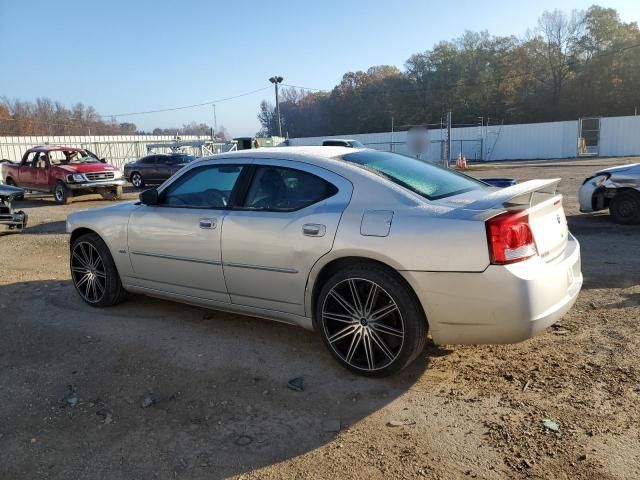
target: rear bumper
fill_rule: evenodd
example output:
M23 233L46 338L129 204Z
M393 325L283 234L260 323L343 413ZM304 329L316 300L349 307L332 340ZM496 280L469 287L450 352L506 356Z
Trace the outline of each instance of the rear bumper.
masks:
M123 177L122 179L105 181L103 182L94 182L72 183L67 183L66 186L71 190L85 190L98 189L111 188L119 186L125 186L125 181Z
M566 250L561 257L548 264L537 257L527 261L505 266L491 265L483 273L417 272L401 272L417 293L426 313L433 339L436 344L496 344L515 343L532 337L559 320L574 304L583 283L580 260L580 249L578 241L570 235Z

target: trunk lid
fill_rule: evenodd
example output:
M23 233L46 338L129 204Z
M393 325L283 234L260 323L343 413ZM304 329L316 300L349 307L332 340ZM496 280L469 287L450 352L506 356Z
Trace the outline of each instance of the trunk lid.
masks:
M562 195L557 193L557 186L561 179L551 179L547 180L531 180L509 187L500 189L496 188L475 190L443 199L437 203L454 209L449 214L454 217L485 221L505 211L526 211L529 217L529 224L533 234L538 254L544 261L551 262L565 251L569 233L562 202Z

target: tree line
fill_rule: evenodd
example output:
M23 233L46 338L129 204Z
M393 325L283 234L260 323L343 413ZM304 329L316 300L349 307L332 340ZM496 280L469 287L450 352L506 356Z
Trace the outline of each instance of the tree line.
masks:
M157 128L147 131L138 129L135 123L125 122L117 122L116 118L105 119L91 106L86 106L82 103L77 103L69 109L59 102L46 98L37 98L34 102L10 99L3 96L0 100L0 136L57 135L123 135L142 134L165 135L211 135L212 127L204 123L189 122L181 127L163 128ZM224 127L220 126L215 138L224 140L228 135Z
M486 32L466 32L457 39L437 43L431 49L411 55L402 70L390 65L373 66L366 71L348 72L331 91L313 91L286 87L281 93L280 109L283 133L293 137L317 136L390 131L393 123L398 130L411 125L439 124L450 110L455 124L518 123L567 120L588 116L634 115L640 106L640 32L636 22L624 23L615 9L592 6L587 10L568 13L558 10L544 12L533 29L520 38L513 36L493 36ZM277 135L278 129L274 104L263 100L259 107L260 135Z

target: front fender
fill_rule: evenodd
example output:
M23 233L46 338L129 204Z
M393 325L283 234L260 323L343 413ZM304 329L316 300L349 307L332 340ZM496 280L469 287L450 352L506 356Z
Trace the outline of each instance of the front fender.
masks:
M128 202L101 208L78 211L71 214L67 217L66 227L69 234L82 228L90 230L99 235L108 247L120 275L125 276L133 276L133 270L128 254L127 235L129 218L132 211L139 207L132 202Z

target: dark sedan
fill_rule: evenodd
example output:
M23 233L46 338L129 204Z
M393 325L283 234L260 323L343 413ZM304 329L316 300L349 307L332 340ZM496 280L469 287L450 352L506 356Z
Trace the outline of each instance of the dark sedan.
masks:
M148 184L160 184L169 178L187 164L196 159L196 156L180 153L173 154L152 154L124 165L124 177L129 180L135 188L143 188Z

